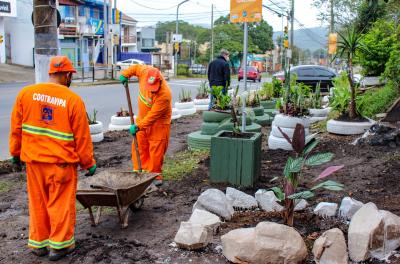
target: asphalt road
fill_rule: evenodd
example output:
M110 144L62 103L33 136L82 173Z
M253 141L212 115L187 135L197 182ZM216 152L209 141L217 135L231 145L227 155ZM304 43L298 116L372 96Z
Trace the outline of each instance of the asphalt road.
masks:
M123 86L119 84L114 84L110 85L98 85L70 88L84 99L88 114L92 114L94 109L98 110L97 119L102 122L105 130L107 129L110 121L110 117L122 107L127 110L127 103ZM0 84L0 161L9 158L8 141L10 126L10 115L16 96L21 89L30 83L13 83L9 84ZM200 79L173 79L168 82L172 91L173 98L173 102L177 102L179 98L179 94L182 89L190 90L193 98L195 96L202 80ZM133 108L133 112L137 112L138 83L130 83ZM257 89L261 86L259 83L248 82L248 89ZM238 81L233 79L231 87L236 87ZM244 83L243 80L240 84L240 90L244 89Z

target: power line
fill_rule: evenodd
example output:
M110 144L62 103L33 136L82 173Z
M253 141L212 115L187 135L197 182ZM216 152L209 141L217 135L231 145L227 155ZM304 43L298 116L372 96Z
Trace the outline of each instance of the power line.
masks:
M144 8L150 9L153 10L168 10L174 8L178 7L177 6L177 5L172 6L167 8L157 8L149 7L147 6L137 2L133 0L128 0L131 2L135 4Z

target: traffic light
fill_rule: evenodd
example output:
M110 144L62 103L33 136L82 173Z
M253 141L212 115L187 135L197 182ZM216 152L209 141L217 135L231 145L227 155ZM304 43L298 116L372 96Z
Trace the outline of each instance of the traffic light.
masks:
M330 33L328 39L328 54L333 55L331 54L335 54L337 50L337 33Z
M288 48L289 48L288 32L288 27L286 26L284 27L283 42L283 47L287 49Z
M3 35L0 35L0 43L3 43Z
M174 54L179 54L180 47L180 43L176 42L174 44Z

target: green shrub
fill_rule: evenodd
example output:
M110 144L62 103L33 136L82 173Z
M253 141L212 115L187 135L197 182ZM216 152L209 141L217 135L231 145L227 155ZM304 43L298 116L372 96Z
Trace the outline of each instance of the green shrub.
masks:
M343 73L333 79L333 85L334 83L333 91L333 95L330 100L330 106L341 115L346 113L348 110L349 105L351 98L351 93L349 81L346 72L343 72Z
M274 88L273 83L266 82L264 83L263 83L262 87L258 92L259 97L261 101L271 100L273 98L274 94Z
M367 91L364 95L358 96L357 101L357 109L360 114L365 117L374 118L376 114L385 112L391 106L398 96L398 93L394 86L392 82L383 87L373 90Z
M189 76L189 66L185 64L178 64L177 71L177 75L185 76Z
M393 49L390 54L389 60L387 62L385 66L386 66L384 74L384 76L390 80L392 80L397 88L395 89L398 89L400 84L400 43L396 43L398 44L395 44ZM400 26L399 29L400 31Z
M394 32L394 20L390 21L380 20L375 22L373 26L368 33L363 36L363 44L366 48L366 50L360 50L358 53L359 62L363 68L363 74L366 76L380 76L385 70L385 63L389 60L390 54L396 42L396 38Z

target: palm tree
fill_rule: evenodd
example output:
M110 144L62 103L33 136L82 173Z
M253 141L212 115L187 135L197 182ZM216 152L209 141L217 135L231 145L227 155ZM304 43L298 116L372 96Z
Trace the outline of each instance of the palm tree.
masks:
M366 47L362 44L362 35L356 30L354 26L349 26L345 32L338 32L339 38L337 45L338 49L338 53L340 57L344 57L347 61L348 71L348 79L350 84L351 92L351 99L349 107L349 118L352 119L357 118L358 114L356 110L355 93L355 85L353 81L353 61L358 51L364 51L368 52Z

